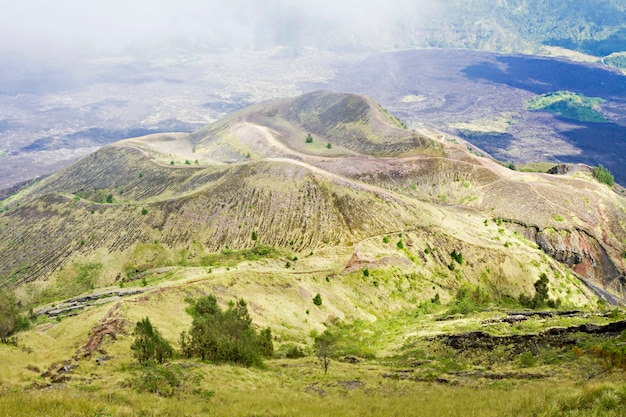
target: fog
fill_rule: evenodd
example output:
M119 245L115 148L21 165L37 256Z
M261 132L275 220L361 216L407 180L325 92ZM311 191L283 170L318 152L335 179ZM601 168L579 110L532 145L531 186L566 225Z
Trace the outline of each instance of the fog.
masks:
M105 2L95 2L80 0L33 0L13 1L1 0L3 12L0 16L0 50L5 53L46 56L61 53L94 53L113 52L129 48L147 47L173 41L206 44L224 48L230 47L260 49L277 45L327 47L342 47L349 45L385 44L390 42L399 20L414 22L431 10L437 2L433 0L389 0L385 2L369 0L306 0L302 1L282 0L211 0L207 1L189 0L109 0Z

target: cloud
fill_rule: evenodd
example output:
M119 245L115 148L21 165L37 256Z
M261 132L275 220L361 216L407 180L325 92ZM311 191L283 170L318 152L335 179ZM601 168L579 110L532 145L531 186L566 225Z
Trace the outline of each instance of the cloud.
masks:
M432 0L389 0L385 2L369 0L305 0L301 1L283 0L173 0L116 0L98 1L72 0L28 0L14 1L0 0L4 5L0 20L0 49L7 51L56 51L60 49L119 49L127 46L156 44L173 39L200 41L222 42L226 45L250 46L274 44L327 42L331 36L347 37L333 41L357 42L360 36L384 35L398 18L419 14L431 5Z

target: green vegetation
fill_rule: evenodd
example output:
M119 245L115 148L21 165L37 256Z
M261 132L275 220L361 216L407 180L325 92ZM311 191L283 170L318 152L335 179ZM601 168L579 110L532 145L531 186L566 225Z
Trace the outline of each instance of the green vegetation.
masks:
M21 310L16 297L14 293L0 290L0 343L10 343L13 335L20 331L27 329L29 326L29 320L22 315Z
M142 208L141 213L142 215L146 215L148 214L148 210L146 208Z
M194 318L190 331L181 333L181 351L184 357L190 358L194 357L215 363L233 363L248 366L261 366L263 354L270 355L274 352L271 346L271 331L267 329L258 334L252 326L252 321L249 315L246 302L241 298L236 302L230 302L226 311L222 311L213 295L200 297L196 300L190 300L189 314Z
M305 138L305 143L309 143L307 144L313 143L313 138L311 134L309 133L308 132L306 139Z
M458 263L460 266L463 262L463 258L462 254L454 249L451 253L451 255L452 259Z
M313 299L313 303L317 306L321 306L322 304L322 299L320 294L318 292Z
M560 300L553 300L549 299L548 290L549 279L545 273L541 273L539 279L534 283L535 293L532 298L524 294L520 294L518 301L524 307L535 309L543 308L547 306L554 308L560 306Z
M476 288L463 287L459 289L452 303L448 307L448 314L461 314L465 315L486 308L492 300L489 294L484 289L479 286L475 287Z
M626 53L617 53L606 57L603 59L604 63L608 65L622 70L626 69Z
M170 344L163 338L158 330L153 326L148 317L147 317L136 323L134 331L135 340L131 347L134 355L140 364L145 366L155 362L161 364L173 356L173 350Z
M326 149L331 149L332 148L332 144L330 143L331 142L327 143L326 147L328 148Z
M614 177L608 169L601 164L600 163L597 167L593 168L593 175L599 182L607 185L612 187L614 184Z
M335 358L336 352L337 336L327 329L320 335L315 338L314 345L314 350L320 364L325 374L327 374L331 358Z
M548 111L559 115L566 118L584 122L611 123L611 121L605 118L599 111L599 105L606 102L604 99L587 97L583 95L567 91L560 91L552 93L544 94L530 99L527 103L527 109L531 111Z

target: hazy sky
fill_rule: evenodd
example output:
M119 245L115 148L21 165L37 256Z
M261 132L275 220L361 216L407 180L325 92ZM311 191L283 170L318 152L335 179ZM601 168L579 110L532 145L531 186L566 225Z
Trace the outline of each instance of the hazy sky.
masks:
M293 0L113 0L100 1L80 0L0 0L0 49L11 50L51 52L59 49L74 48L116 49L132 44L136 45L153 44L174 38L194 40L208 39L241 44L266 43L305 42L335 33L348 37L371 36L377 34L383 36L397 18L420 14L432 0Z

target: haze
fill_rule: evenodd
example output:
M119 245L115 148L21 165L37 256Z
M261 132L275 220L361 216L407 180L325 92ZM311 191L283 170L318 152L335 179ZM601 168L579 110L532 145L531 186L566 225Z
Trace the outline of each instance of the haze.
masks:
M430 8L429 1L392 0L387 2L346 0L340 2L328 0L309 0L296 2L285 0L255 1L251 0L213 1L179 0L175 1L115 0L104 2L87 2L75 0L48 1L44 0L32 0L9 3L5 0L0 18L0 47L3 51L49 55L70 50L99 52L117 50L131 46L147 46L173 40L211 43L215 46L261 48L274 45L320 46L339 46L361 43L361 39L374 36L383 40L389 40L399 17L415 19Z

